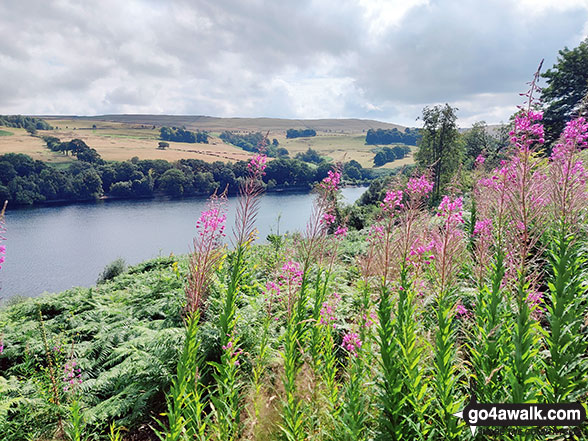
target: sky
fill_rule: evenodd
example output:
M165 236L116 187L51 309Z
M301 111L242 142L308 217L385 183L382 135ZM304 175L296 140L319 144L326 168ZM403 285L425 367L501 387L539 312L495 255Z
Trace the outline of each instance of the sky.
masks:
M559 49L576 47L588 34L588 0L139 0L1 0L0 5L0 114L83 115L130 113L201 115L225 117L337 118L365 118L418 127L423 107L447 103L458 108L458 122L463 128L481 119L492 125L509 119L543 57L545 70L555 64Z

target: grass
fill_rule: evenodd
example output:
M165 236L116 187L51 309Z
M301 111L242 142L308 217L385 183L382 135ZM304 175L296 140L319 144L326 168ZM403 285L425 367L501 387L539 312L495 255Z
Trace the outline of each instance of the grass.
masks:
M212 138L208 144L169 142L170 146L167 150L158 150L158 131L139 126L109 123L96 122L96 129L91 128L94 123L85 121L68 120L50 121L59 128L51 131L41 132L39 134L55 136L63 141L79 138L98 151L102 158L108 161L122 161L137 157L141 159L163 159L169 161L176 161L180 159L198 159L208 162L220 161L231 162L248 159L251 155L239 148L226 144L217 138Z
M27 133L25 129L15 128L11 128L12 136L0 136L0 154L13 153L22 153L28 155L34 159L43 161L51 164L68 163L76 160L70 156L65 156L59 153L53 152L48 149L42 139L38 137L34 137Z
M9 131L1 130L0 128L0 136L11 136L15 134Z

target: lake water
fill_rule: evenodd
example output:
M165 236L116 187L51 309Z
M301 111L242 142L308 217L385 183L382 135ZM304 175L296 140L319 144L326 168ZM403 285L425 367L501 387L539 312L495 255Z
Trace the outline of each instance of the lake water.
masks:
M149 200L116 201L60 206L48 206L25 209L9 210L6 214L6 261L0 270L0 297L7 298L16 295L35 296L43 292L58 292L76 286L91 286L107 264L120 257L132 265L153 257L187 253L196 232L195 222L206 206L206 199L188 199L184 200L159 201ZM267 234L278 231L278 216L280 233L303 230L310 215L314 194L284 194L270 193L262 197L256 226L259 231L258 241L264 242ZM354 202L367 188L361 187L342 189L343 197L348 204ZM227 228L233 226L237 198L228 198Z

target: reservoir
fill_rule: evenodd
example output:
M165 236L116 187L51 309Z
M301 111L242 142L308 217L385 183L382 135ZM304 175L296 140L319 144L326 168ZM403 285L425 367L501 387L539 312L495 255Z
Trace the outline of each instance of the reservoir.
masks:
M36 296L44 292L59 292L75 286L92 286L106 265L119 257L132 265L151 258L189 252L196 230L195 226L200 214L206 207L206 199L185 199L181 200L123 200L61 206L47 206L10 210L6 214L6 260L0 271L0 298L6 299L15 295ZM256 226L259 231L257 243L264 243L267 234L303 231L309 218L315 194L310 193L270 193L262 196ZM351 187L342 189L343 201L351 204L360 197L367 187ZM227 206L227 232L234 226L237 197L230 197Z

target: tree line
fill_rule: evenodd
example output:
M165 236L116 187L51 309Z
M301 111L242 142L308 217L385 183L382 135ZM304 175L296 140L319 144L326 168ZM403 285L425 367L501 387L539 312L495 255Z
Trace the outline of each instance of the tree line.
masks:
M398 130L397 128L391 129L369 129L366 135L366 145L386 145L398 143L415 146L420 138L420 133L419 129L415 129L407 128L403 131Z
M294 138L303 137L312 137L316 136L316 131L313 129L288 129L286 133L286 137L290 139Z
M19 115L0 115L0 126L3 126L15 128L22 128L26 129L30 131L37 130L52 130L53 127L43 120L39 118L32 117Z
M171 128L163 126L160 130L160 138L165 141L169 141L191 143L208 143L209 136L207 132L203 131L198 131L194 132L181 128L171 127Z
M11 205L31 205L44 202L94 200L104 195L125 198L136 198L158 196L169 196L174 197L203 195L207 196L214 192L227 190L231 194L236 194L240 184L248 174L247 162L225 163L218 161L210 163L195 159L183 159L173 163L163 160L140 160L136 157L128 161L98 162L76 161L63 170L23 154L9 153L0 157L0 200L8 200ZM324 162L316 166L292 158L278 158L268 162L263 179L267 190L291 189L308 190L317 182L323 179L334 166L332 163ZM343 166L343 177L350 182L364 182L372 177L369 171L364 169L354 160Z
M71 152L72 156L76 156L78 160L90 163L100 164L104 162L99 154L95 149L90 147L81 139L76 139L66 142L61 142L59 138L51 136L44 136L43 139L50 150L63 153L67 156Z

